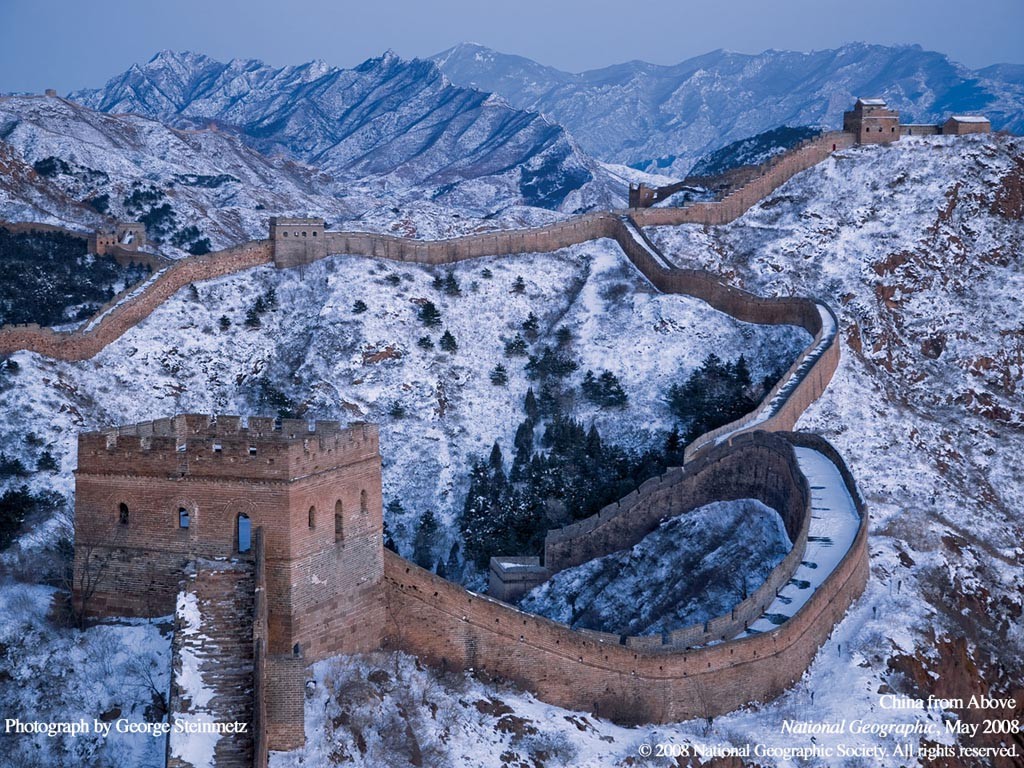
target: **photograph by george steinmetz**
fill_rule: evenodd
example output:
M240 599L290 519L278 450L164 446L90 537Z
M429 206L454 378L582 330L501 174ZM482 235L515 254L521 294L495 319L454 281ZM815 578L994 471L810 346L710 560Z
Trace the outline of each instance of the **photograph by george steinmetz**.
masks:
M0 0L0 768L1019 768L1024 762L1024 5L1017 0L812 2L438 2Z

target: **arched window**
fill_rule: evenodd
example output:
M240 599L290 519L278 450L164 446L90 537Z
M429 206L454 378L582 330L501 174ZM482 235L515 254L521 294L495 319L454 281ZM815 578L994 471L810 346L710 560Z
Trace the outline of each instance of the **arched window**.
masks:
M251 525L250 518L243 513L238 516L237 523L237 532L238 552L243 554L251 550Z
M343 539L343 507L342 503L339 499L335 505L334 515L335 529L335 542L341 542Z
M178 517L179 527L183 529L188 529L190 526L190 513L188 509L184 507L180 507L178 510Z
M129 509L126 503L122 502L118 506L119 516L119 523L122 525L128 525L129 521Z
M315 528L315 515L316 513L315 506L310 506L308 513L308 527L311 529Z
M367 493L365 490L361 490L360 495L360 511L364 514L368 512L368 508Z

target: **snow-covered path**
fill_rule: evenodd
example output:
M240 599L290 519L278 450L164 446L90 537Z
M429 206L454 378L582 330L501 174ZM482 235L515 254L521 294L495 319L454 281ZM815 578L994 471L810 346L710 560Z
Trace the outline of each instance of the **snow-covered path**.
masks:
M860 516L839 470L834 463L821 453L811 448L795 447L798 463L811 488L812 512L804 558L789 581L779 592L776 598L761 617L746 630L742 635L754 634L773 629L795 614L833 571L852 545L860 524Z

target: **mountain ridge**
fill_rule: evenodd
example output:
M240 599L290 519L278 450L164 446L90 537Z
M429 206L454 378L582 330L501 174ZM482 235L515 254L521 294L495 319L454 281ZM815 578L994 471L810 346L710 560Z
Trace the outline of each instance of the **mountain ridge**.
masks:
M520 108L535 109L568 128L586 152L604 161L625 164L646 170L669 168L682 177L700 157L731 143L783 125L834 128L841 124L842 114L858 96L883 96L910 121L939 122L951 112L986 111L996 130L1024 131L1024 66L997 64L975 71L918 45L888 46L852 42L839 48L805 53L769 50L754 55L716 50L669 65L632 61L572 74L479 46L461 44L431 57L454 83L496 91ZM515 86L529 79L529 87Z
M275 69L255 59L233 59L224 63L200 53L160 51L144 65L135 65L100 88L73 92L69 98L93 109L116 114L136 113L178 128L216 127L237 134L245 143L267 156L280 155L316 166L342 184L363 184L372 177L378 190L400 198L402 192L417 187L416 196L452 197L455 205L468 205L470 200L507 197L517 192L527 205L566 210L610 200L612 184L597 162L586 156L563 128L538 114L516 108L486 92L454 85L430 59L403 59L390 50L351 69L340 69L318 60ZM488 177L500 191L475 189L477 180ZM581 190L597 178L596 199ZM450 194L464 184L468 194Z

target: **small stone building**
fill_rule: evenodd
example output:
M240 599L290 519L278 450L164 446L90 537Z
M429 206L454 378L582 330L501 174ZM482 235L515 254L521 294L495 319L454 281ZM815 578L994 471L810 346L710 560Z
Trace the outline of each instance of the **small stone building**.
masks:
M858 98L852 110L844 113L843 130L854 134L858 143L883 143L898 140L900 136L899 113L888 108L884 98Z
M971 115L952 115L942 126L942 135L964 135L978 133L987 133L991 132L991 125L989 120L983 116Z

